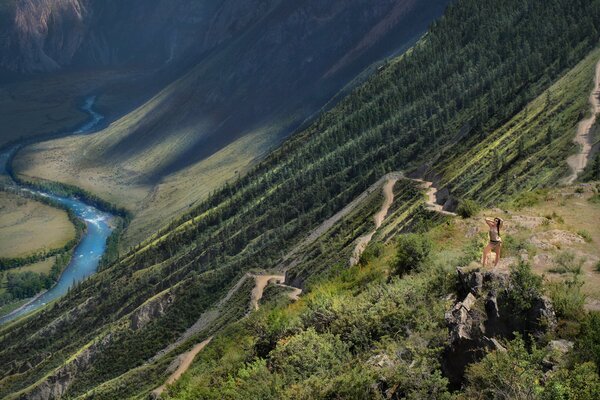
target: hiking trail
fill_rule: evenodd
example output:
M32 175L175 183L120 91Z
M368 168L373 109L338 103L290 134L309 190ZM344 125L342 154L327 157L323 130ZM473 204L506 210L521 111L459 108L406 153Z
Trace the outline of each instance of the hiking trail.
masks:
M600 112L600 61L596 64L595 75L595 84L589 99L592 116L581 121L578 126L576 135L573 142L579 146L579 152L572 155L567 158L567 162L571 170L570 175L563 179L563 183L568 185L574 183L578 176L586 167L590 158L593 146L592 129L597 121L597 116Z
M362 254L372 239L374 235L381 226L393 202L394 198L393 187L399 179L396 177L390 177L385 183L383 187L384 200L380 210L374 215L375 228L370 233L359 238L356 245L350 260L350 266L354 266L358 264Z

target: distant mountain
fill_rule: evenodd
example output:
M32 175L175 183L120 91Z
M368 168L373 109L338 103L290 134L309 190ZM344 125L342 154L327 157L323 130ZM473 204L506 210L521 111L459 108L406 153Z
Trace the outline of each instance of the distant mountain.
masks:
M209 186L215 189L224 181L255 162L329 102L342 89L348 86L373 63L404 51L418 39L433 20L442 14L449 0L384 0L375 2L364 0L307 0L303 1L261 0L231 0L200 2L185 0L116 1L74 0L70 2L42 2L33 10L16 7L31 21L41 21L35 15L41 14L54 25L69 19L65 15L76 15L77 23L59 24L77 31L66 34L57 28L16 29L12 34L22 39L21 63L12 67L24 70L41 69L40 65L29 61L47 57L53 60L52 66L88 67L105 63L124 67L134 63L169 71L176 77L152 99L93 138L86 138L65 150L65 160L83 176L77 178L60 166L60 175L67 172L70 182L104 195L107 188L112 187L110 197L114 199L114 183L127 195L116 201L136 212L148 212L145 230L135 238L140 239L152 229L206 194ZM182 198L181 194L163 193L175 187L186 193L202 187L205 193ZM143 187L145 191L137 203L131 200L131 187ZM189 171L212 157L213 165ZM243 158L244 164L232 168L231 158L238 163ZM62 37L69 37L73 45L67 46ZM84 176L92 168L95 178ZM36 32L40 39L34 39L30 32ZM49 11L39 11L44 3ZM173 176L184 171L185 177ZM95 179L99 174L107 180ZM211 175L210 182L201 181ZM138 218L131 226L136 229ZM63 180L52 175L51 180Z
M160 66L185 58L200 57L223 43L237 38L252 29L260 29L261 21L277 24L277 19L293 14L294 21L309 31L320 25L327 25L336 35L331 37L333 43L342 43L347 34L361 35L366 30L372 32L365 42L357 43L347 61L363 53L386 34L399 27L408 33L414 28L423 29L421 16L428 20L437 15L448 1L435 0L426 2L410 0L385 0L374 5L366 1L335 2L331 1L296 2L277 0L212 0L208 1L176 0L1 0L0 17L3 23L0 29L0 65L4 70L20 72L46 72L73 66L88 67L104 65L145 64Z

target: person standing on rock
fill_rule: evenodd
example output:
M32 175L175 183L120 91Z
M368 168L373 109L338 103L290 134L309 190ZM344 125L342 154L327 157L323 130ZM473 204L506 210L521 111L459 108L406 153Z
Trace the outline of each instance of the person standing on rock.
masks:
M489 228L489 236L490 240L488 244L483 251L482 264L484 268L486 267L487 259L491 251L494 251L495 257L494 267L497 266L500 259L501 250L502 246L502 241L500 233L501 228L503 225L503 220L497 217L492 219L490 218L485 218L485 221Z

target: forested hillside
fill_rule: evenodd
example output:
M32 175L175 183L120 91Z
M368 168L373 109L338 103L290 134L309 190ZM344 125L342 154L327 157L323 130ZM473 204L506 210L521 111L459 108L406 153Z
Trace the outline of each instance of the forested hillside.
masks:
M168 365L177 355L172 352L149 363L145 362L175 340L248 271L278 268L282 258L315 227L334 214L388 172L399 171L438 178L455 204L468 199L489 207L531 188L551 185L567 170L558 157L576 151L569 138L586 110L599 38L600 0L457 0L408 53L393 60L305 130L297 133L243 177L214 192L208 199L52 305L30 317L0 328L0 396L13 397L90 396L99 390L102 398L142 397L163 382ZM268 376L267 361L293 389L305 388L304 398L334 396L353 398L376 380L360 373L360 363L344 377L344 384L320 388L318 372L328 368L338 371L361 358L365 349L375 345L394 350L396 334L415 341L406 344L419 370L398 371L391 392L398 398L449 398L447 383L440 374L438 359L445 337L440 323L445 307L438 299L448 293L453 283L446 272L427 271L401 278L410 268L396 269L392 286L385 286L387 267L345 270L347 252L354 240L369 229L365 217L374 211L367 204L334 239L319 242L311 249L313 256L288 271L295 285L327 292L327 279L357 295L341 294L348 313L334 313L323 322L320 307L302 309L296 316L304 323L289 325L274 312L262 314L249 324L228 325L246 314L240 300L232 297L234 306L182 346L229 329L202 361L224 368L213 382L220 392L204 389L202 377L191 387L180 386L173 395L210 398L235 396L280 398L279 376ZM400 180L394 191L404 202L392 210L396 223L380 241L391 240L400 232L429 230L445 220L422 208L418 189L410 180ZM366 304L376 303L387 309L402 305L402 315L380 313L367 331L353 329ZM500 160L489 162L486 144L505 136L505 152L494 153ZM220 350L227 339L245 348L230 371L226 366L236 354ZM308 347L320 356L305 361L300 372L293 360ZM240 390L249 377L264 383L262 392ZM466 160L484 160L473 173L461 173ZM505 189L490 178L494 176L509 177ZM391 257L380 254L374 258L391 266ZM535 135L520 138L536 121ZM512 276L517 287L526 272ZM515 353L524 350L518 341L513 344ZM415 326L423 336L411 335ZM424 325L410 324L421 317ZM535 166L531 174L526 159Z

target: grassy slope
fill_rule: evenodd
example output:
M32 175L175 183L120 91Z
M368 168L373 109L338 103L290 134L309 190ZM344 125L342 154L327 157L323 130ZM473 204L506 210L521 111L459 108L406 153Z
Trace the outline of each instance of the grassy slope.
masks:
M448 219L443 223L424 229L434 244L433 256L423 268L401 279L391 278L395 254L395 243L375 245L378 254L359 267L336 269L336 273L317 277L298 303L290 304L282 298L253 315L249 321L231 326L216 337L197 358L192 367L168 392L168 399L241 399L251 395L266 398L325 398L330 395L352 398L377 398L379 391L394 390L420 398L449 398L444 392L445 382L440 376L438 360L447 333L443 321L443 313L451 304L447 299L454 289L454 267L477 260L478 252L485 243L486 228L481 218L499 211L485 209L480 215L467 219ZM584 292L597 302L599 294L596 287L600 272L592 269L589 261L598 259L600 252L597 245L600 235L598 227L584 222L600 215L600 205L588 201L597 190L589 186L582 195L573 187L540 193L523 209L521 198L505 205L506 231L505 235L506 257L500 268L505 270L526 252L530 260L549 254L554 261L561 250L585 251L588 262L579 277L585 281ZM325 357L313 356L310 348L287 359L291 365L304 365L306 377L278 363L279 351L312 328L323 341L330 332L337 335L349 347L332 366ZM582 226L591 228L592 242L572 246L557 242L561 249L544 250L535 245L531 238L556 229L576 229ZM548 274L549 264L544 269L534 268L538 273L545 274L546 291L553 297L553 282L573 279L571 274ZM574 340L569 331L558 331L557 336ZM332 253L341 250L324 238ZM546 219L549 208L559 214ZM316 262L329 263L326 257L317 257ZM528 219L538 224L524 226ZM391 216L386 224L395 224ZM566 289L575 293L577 288Z
M27 388L78 352L84 345L112 330L118 334L116 340L95 363L112 367L85 374L88 385L98 384L128 371L173 339L196 319L240 273L251 268L275 265L282 254L313 227L338 210L387 171L408 165L419 149L430 157L431 134L438 134L449 142L465 123L476 116L481 102L490 92L484 83L463 94L470 102L456 112L448 112L445 126L439 127L444 113L422 108L429 104L448 104L445 96L463 95L461 79L442 80L449 85L442 88L432 77L461 77L461 62L465 56L495 54L497 40L478 34L464 35L474 41L469 53L464 53L462 23L467 31L475 26L486 30L492 26L482 26L481 22L489 21L489 15L481 14L484 21L477 20L472 8L482 6L488 14L497 15L497 9L486 10L490 3L508 13L511 7L521 8L521 2L482 2L464 1L454 12L464 12L469 18L453 15L428 37L435 45L425 42L409 56L399 59L306 131L294 137L238 183L228 186L153 239L75 290L59 302L30 319L0 330L4 351L0 356L6 363L34 358L35 354L25 354L19 350L24 347L51 352L53 356L27 373L5 380L0 388L4 394ZM520 110L519 102L528 102L562 72L558 64L548 71L532 62L532 71L526 74L533 83L527 90L509 85L505 93L500 85L495 95L502 95L501 102L487 105L496 107L489 124L495 129ZM555 50L565 49L558 40L564 38L565 27L557 24L556 31L541 29L538 25L554 29L553 21L569 26L562 13L549 14L533 9L531 14L520 15L518 25L512 18L502 19L502 29L534 30L540 53L547 52L554 59ZM176 284L179 298L171 311L140 332L128 332L125 322L129 314L147 299ZM32 337L35 332L89 298L96 303L95 311L79 313L76 323L69 324L70 339L56 333L46 335L44 339ZM490 57L490 75L487 82L498 82L497 77L504 76L513 63L531 61L528 57L537 53L525 52L506 58ZM573 34L572 58L564 62L571 66L585 55L597 39ZM556 2L567 12L577 12L579 8ZM447 56L454 62L431 63L441 55ZM421 217L411 222L413 230L424 224ZM474 82L479 73L464 75L466 81ZM412 116L421 116L422 121L412 121ZM520 48L521 43L509 41L511 45ZM514 90L519 94L519 101L514 100ZM587 92L574 95L586 98Z
M6 258L12 258L25 257L38 252L62 247L75 237L75 230L65 211L57 209L29 199L24 199L18 196L4 192L0 192L0 213L2 217L0 224L0 254ZM41 225L45 228L40 229Z

